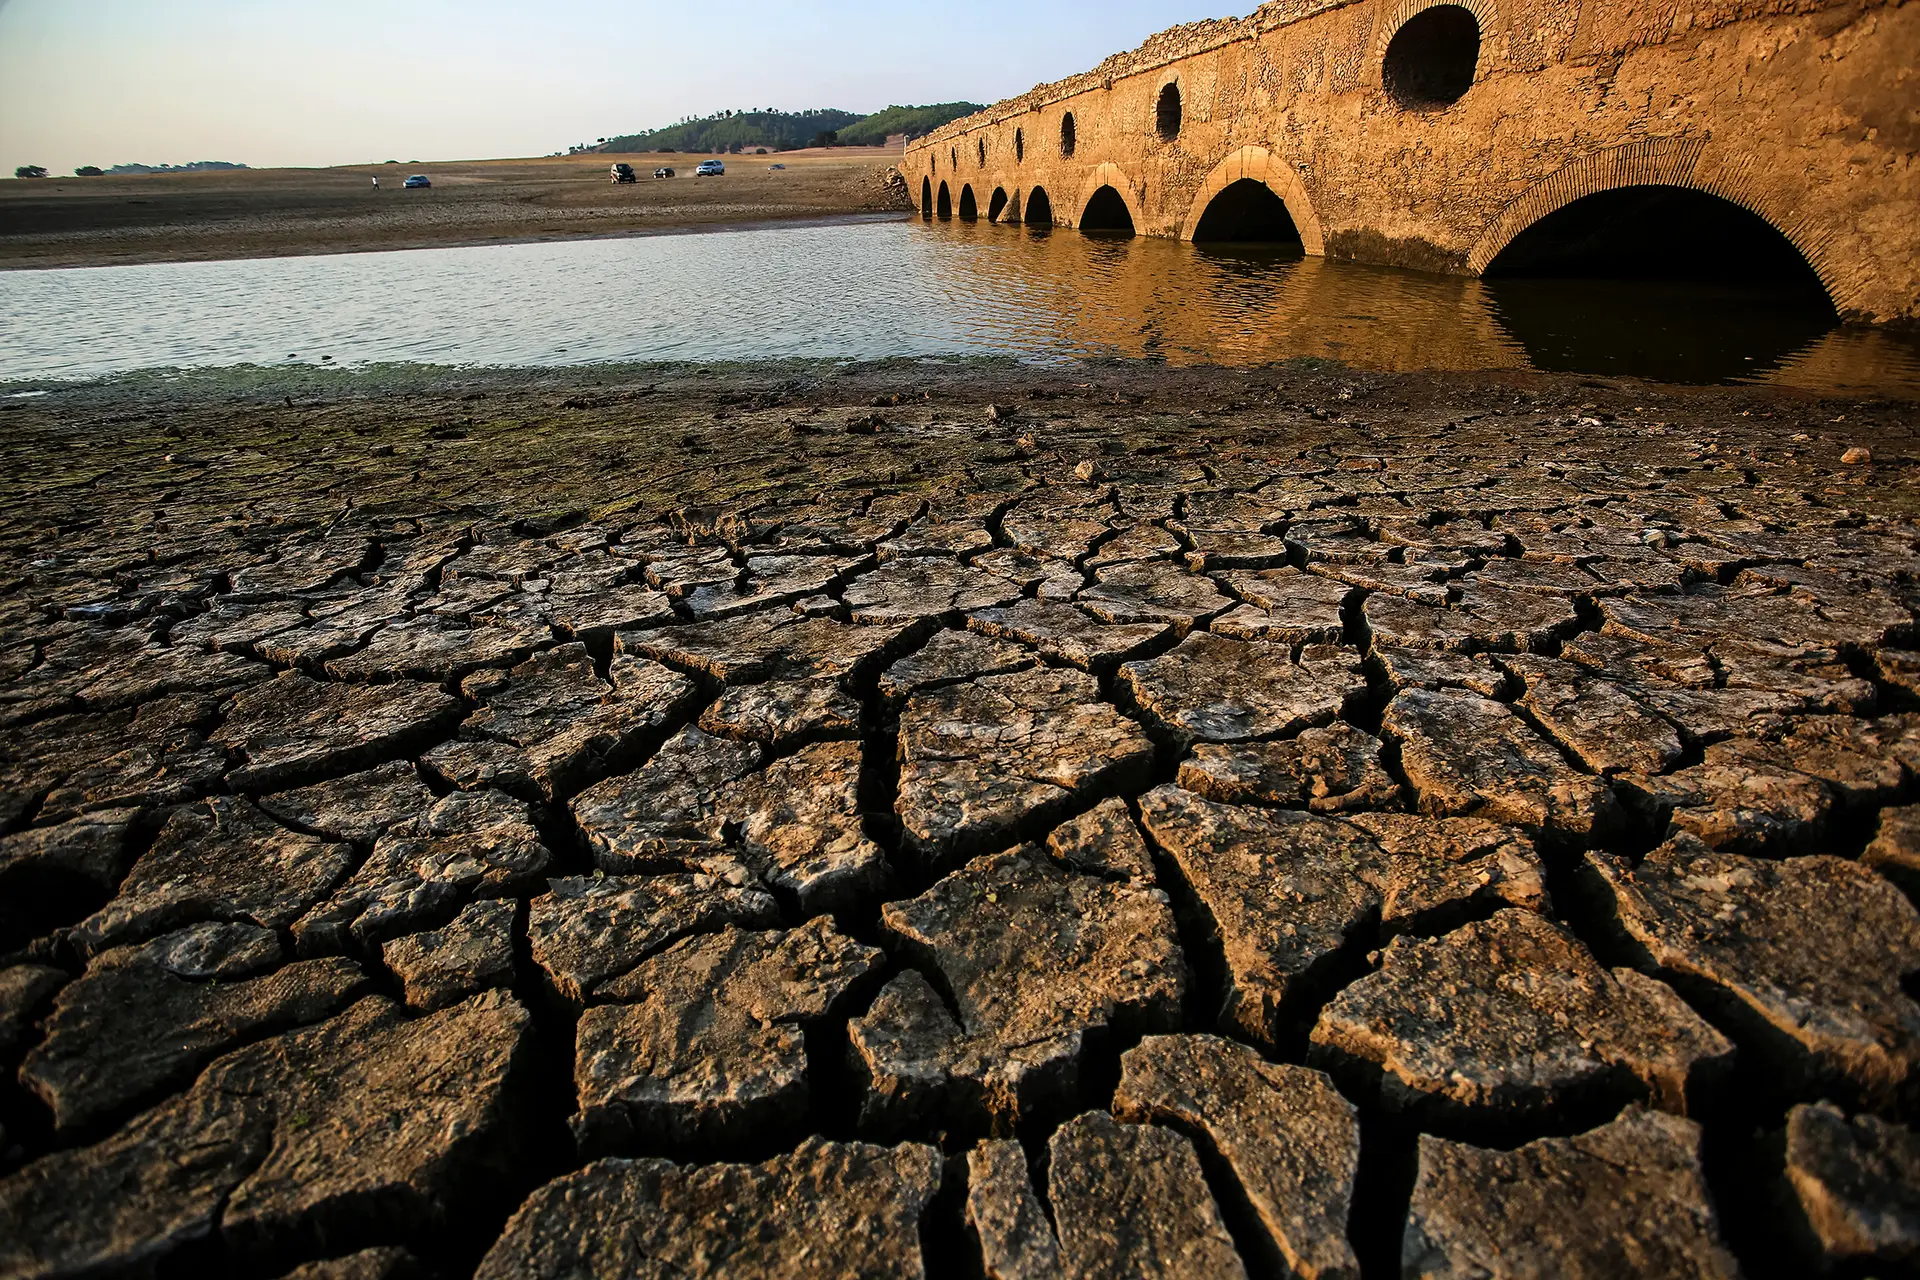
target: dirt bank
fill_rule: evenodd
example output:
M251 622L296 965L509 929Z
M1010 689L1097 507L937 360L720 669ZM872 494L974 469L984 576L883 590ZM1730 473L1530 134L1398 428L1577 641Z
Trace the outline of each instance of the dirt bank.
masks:
M889 188L885 174L898 153L888 148L851 148L728 158L725 177L695 179L692 169L705 155L575 156L525 160L360 166L315 170L270 170L0 182L0 269L84 266L350 252L628 234L910 208L903 189ZM613 160L627 160L642 175L636 184L614 185L607 172ZM405 175L425 173L435 184L428 190L402 190ZM650 177L662 165L677 170L673 180ZM372 176L380 176L381 192L372 192Z

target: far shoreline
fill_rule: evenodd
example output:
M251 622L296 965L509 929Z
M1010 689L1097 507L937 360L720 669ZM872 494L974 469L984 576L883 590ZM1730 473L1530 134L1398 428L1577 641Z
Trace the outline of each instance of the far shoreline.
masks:
M849 211L844 213L777 215L734 221L688 221L664 225L568 234L487 236L427 240L419 243L382 244L362 247L294 246L282 250L229 254L172 253L151 257L113 257L46 264L0 260L0 275L41 271L92 270L117 267L194 264L429 251L444 249L602 241L773 230L792 230L911 221L911 211Z
M819 148L762 155L592 154L517 160L354 166L317 170L238 170L112 178L56 178L0 182L0 271L240 260L727 231L905 216L914 206L895 167L897 148ZM717 157L729 166L724 177L694 178L693 165ZM611 183L609 167L622 160L640 173L634 183ZM429 190L403 190L401 178L423 172L434 182ZM651 176L658 167L677 171L671 180Z

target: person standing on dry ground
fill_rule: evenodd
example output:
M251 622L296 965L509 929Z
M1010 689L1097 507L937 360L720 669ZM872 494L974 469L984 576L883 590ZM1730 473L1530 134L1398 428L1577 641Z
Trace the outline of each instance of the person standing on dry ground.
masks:
M372 177L372 187L373 193L377 196L380 189L379 179L377 174Z

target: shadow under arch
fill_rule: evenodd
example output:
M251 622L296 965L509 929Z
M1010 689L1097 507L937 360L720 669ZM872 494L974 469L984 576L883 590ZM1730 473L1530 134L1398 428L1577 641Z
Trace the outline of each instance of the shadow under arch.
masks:
M943 181L938 188L935 208L937 217L943 220L950 220L953 215L953 206L948 184Z
M1123 169L1111 162L1103 162L1087 173L1080 186L1070 211L1078 215L1073 224L1087 230L1116 229L1114 225L1103 227L1085 225L1086 214L1102 188L1109 188L1124 208L1128 229L1136 231L1147 223L1133 185Z
M1230 184L1213 197L1202 213L1191 238L1195 244L1256 244L1302 251L1302 240L1297 225L1283 200L1265 182L1244 178Z
M931 220L934 216L934 200L931 179L923 177L921 199L921 211L924 219Z
M1009 200L1006 190L1003 186L997 186L992 190L989 200L987 217L990 222L998 222L1008 206Z
M964 184L961 190L957 212L960 220L972 222L978 220L978 210L975 196L971 184Z
M1718 195L1683 186L1653 183L1616 186L1568 201L1515 234L1485 266L1486 293L1497 320L1539 368L1582 372L1619 373L1679 382L1706 383L1742 380L1778 367L1832 329L1839 320L1833 298L1813 267L1783 232L1751 209Z
M1078 224L1082 232L1133 235L1136 229L1132 216L1124 200L1113 186L1103 185L1095 191L1083 209Z
M1025 200L1024 221L1027 225L1042 226L1052 226L1055 221L1049 196L1044 187L1036 186L1028 192Z
M1468 253L1467 268L1475 274L1486 274L1491 264L1528 229L1563 208L1589 196L1634 187L1674 187L1716 197L1753 215L1792 245L1816 277L1836 308L1843 314L1855 305L1856 285L1833 268L1825 251L1829 233L1784 212L1813 205L1793 192L1767 188L1764 196L1750 171L1750 163L1710 153L1706 139L1652 140L1610 149L1573 161L1531 186L1507 204Z
M1192 242L1207 209L1221 193L1238 182L1251 181L1266 185L1284 205L1297 233L1302 252L1314 256L1325 256L1325 242L1320 220L1307 192L1291 168L1265 148L1247 145L1230 154L1216 165L1190 205L1181 227L1180 238Z

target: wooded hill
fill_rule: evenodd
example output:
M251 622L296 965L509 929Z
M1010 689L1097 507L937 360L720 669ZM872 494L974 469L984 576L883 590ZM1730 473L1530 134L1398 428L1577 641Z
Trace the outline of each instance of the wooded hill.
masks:
M982 109L975 104L960 102L916 107L892 106L866 117L833 108L795 112L768 110L727 111L640 133L610 137L572 150L612 153L670 150L692 152L734 151L762 147L772 150L787 150L816 145L879 145L896 133L915 138L950 121Z

